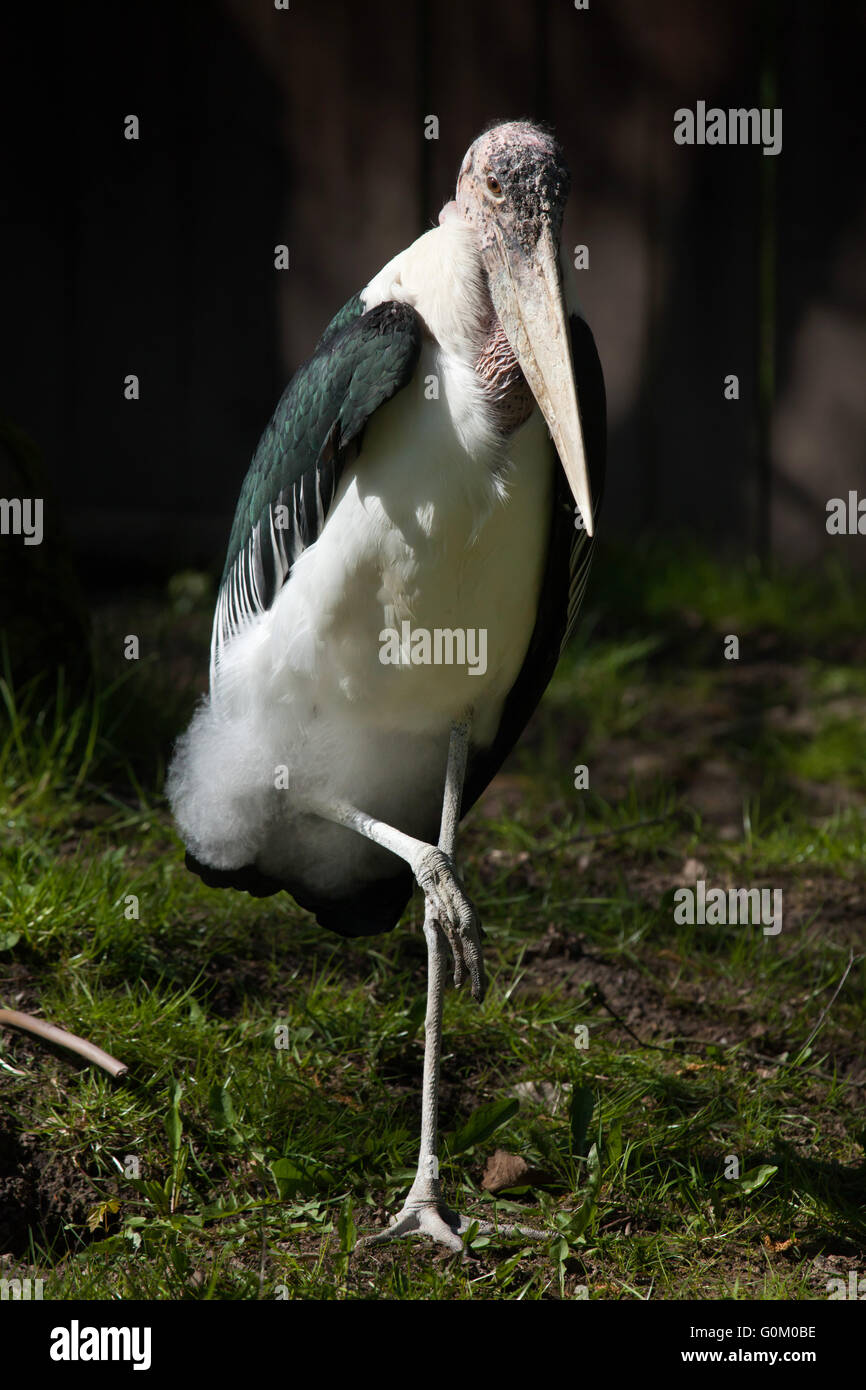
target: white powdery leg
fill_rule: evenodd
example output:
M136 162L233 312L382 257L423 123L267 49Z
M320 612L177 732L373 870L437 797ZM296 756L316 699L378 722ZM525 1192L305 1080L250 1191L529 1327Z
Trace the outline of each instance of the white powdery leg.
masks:
M420 1152L416 1176L401 1212L388 1229L360 1239L356 1248L398 1239L405 1235L427 1235L456 1253L465 1253L462 1237L476 1222L452 1211L442 1199L438 1165L438 1089L442 1042L442 1018L446 962L446 939L453 955L455 985L459 987L468 972L474 998L482 999L485 985L477 917L455 873L454 854L461 807L471 727L471 711L451 727L438 848L428 845L344 802L306 802L307 811L351 829L398 855L409 864L425 896L424 930L428 956L428 977ZM545 1240L546 1233L529 1228L478 1222L479 1233Z
M422 1090L422 1116L419 1158L416 1176L405 1203L404 1211L420 1204L440 1202L441 1194L438 1157L438 1094L442 1041L442 1022L446 966L445 943L429 902L425 907L424 932L427 944L428 970L427 1005L425 1019L425 1045Z
M453 724L450 737L439 841L439 848L452 858L455 854L457 830L460 816L471 727L471 712L467 712L461 720Z
M481 1000L485 987L477 915L457 876L452 856L460 808L468 747L470 723L468 718L455 725L450 739L439 847L427 844L343 801L319 801L313 798L297 799L297 808L353 830L400 857L409 865L452 949L455 966L455 984L460 985L468 972L473 997Z

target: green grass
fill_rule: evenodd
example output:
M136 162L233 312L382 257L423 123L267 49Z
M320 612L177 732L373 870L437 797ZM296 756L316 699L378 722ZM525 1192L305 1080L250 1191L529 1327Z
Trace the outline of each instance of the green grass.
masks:
M416 1159L426 960L417 898L397 932L351 943L324 934L291 901L209 892L187 871L160 792L171 736L185 724L206 668L207 586L175 585L166 602L119 603L97 615L99 693L78 702L46 680L14 693L4 684L5 721L0 734L0 1006L35 1012L107 1048L130 1066L120 1082L25 1034L0 1031L0 1273L43 1276L46 1298L412 1298L823 1299L828 1277L864 1269L863 960L856 955L842 990L827 1009L862 935L866 838L866 681L862 587L836 571L780 578L684 551L601 556L585 621L522 745L465 826L461 853L468 887L485 921L490 988L483 1006L450 991L445 1008L442 1175L448 1195L463 1211L544 1226L550 1238L538 1247L470 1237L471 1258L461 1263L416 1242L349 1256L355 1238L399 1207ZM774 938L753 927L676 925L673 892L702 876L710 885L783 889L784 929ZM486 1159L497 1146L526 1159L527 1180L494 1199L479 1186ZM141 633L143 661L123 663L120 638ZM724 637L740 636L740 661L724 660ZM576 765L588 765L590 789L574 790Z

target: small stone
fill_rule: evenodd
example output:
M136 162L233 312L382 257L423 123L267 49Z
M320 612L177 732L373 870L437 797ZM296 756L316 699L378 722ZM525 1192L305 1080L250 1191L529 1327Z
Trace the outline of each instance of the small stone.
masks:
M530 1170L529 1166L523 1158L502 1149L497 1149L487 1160L481 1185L483 1190L494 1193L503 1189L519 1185L527 1181Z

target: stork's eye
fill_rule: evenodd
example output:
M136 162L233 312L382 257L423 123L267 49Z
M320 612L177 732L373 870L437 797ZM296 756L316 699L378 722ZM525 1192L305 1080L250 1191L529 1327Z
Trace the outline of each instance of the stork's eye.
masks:
M487 177L486 182L488 190L496 196L501 196L503 191L499 182L493 174L488 174Z

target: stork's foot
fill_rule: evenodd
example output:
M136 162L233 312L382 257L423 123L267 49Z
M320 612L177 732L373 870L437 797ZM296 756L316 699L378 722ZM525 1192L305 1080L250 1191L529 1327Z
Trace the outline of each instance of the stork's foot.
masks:
M480 940L481 928L477 913L457 873L452 859L435 846L427 846L412 866L416 879L424 894L427 914L443 931L448 941L454 960L454 985L459 988L468 973L473 997L480 1002L487 988Z
M544 1240L549 1237L545 1232L534 1228L502 1223L496 1225L455 1213L442 1200L432 1200L420 1203L407 1204L387 1229L359 1239L355 1250L415 1235L425 1235L456 1253L467 1254L463 1237L475 1226L477 1234L524 1240Z

